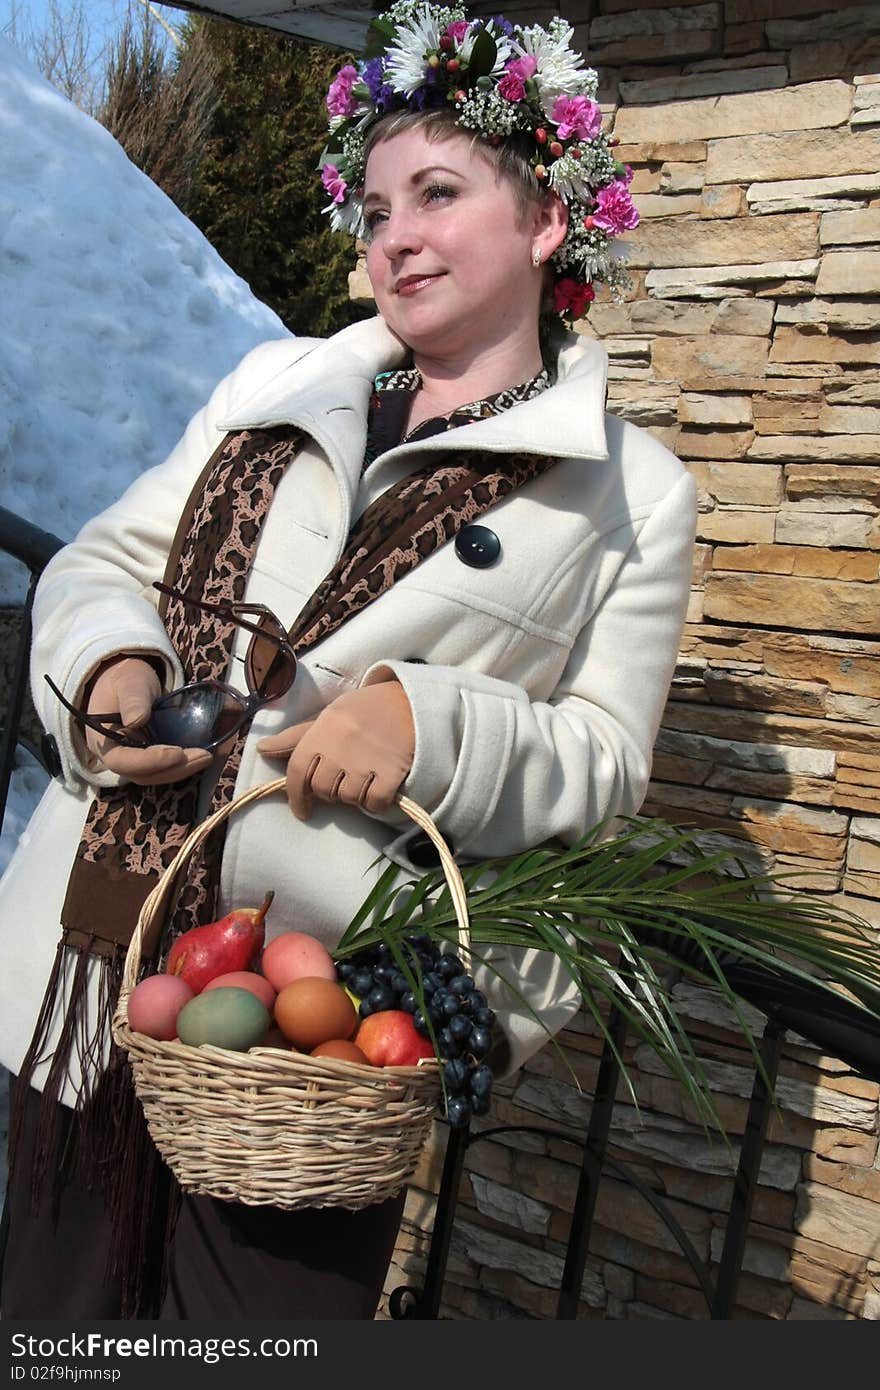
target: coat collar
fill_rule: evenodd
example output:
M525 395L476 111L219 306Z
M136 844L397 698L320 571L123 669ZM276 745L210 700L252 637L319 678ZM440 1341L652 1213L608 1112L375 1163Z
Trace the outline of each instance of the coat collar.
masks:
M300 351L289 365L218 423L225 430L292 424L301 428L326 452L335 471L345 477L350 493L356 491L366 440L366 416L376 374L407 362L407 349L378 316L351 326L327 340L317 340L304 356ZM557 357L557 381L553 388L496 416L467 424L466 447L496 453L531 452L558 457L601 459L608 457L604 421L607 357L603 347L583 335L565 334ZM457 433L454 429L436 437L397 446L373 462L372 473L405 456L450 449Z

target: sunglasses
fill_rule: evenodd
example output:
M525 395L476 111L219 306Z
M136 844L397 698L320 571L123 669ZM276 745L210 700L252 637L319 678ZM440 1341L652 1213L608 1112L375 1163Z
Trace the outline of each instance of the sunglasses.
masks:
M295 680L297 660L282 622L264 605L196 599L157 580L152 587L181 603L219 616L253 634L243 665L249 694L244 695L229 684L212 679L193 682L155 700L147 723L138 729L125 730L120 713L89 713L70 704L48 675L43 676L53 693L77 721L124 747L147 747L159 744L214 751L234 735L263 706L285 695Z

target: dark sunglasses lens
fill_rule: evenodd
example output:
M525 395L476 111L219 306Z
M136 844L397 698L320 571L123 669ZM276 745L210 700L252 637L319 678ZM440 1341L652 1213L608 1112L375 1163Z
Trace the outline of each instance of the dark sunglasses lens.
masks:
M227 736L241 719L244 703L232 690L197 684L190 689L172 693L154 703L149 724L149 732L155 743L194 748L204 747Z
M246 658L246 676L250 690L266 701L278 699L289 690L294 680L296 668L295 658L281 649L274 640L255 636L250 643ZM264 615L260 620L260 627L285 642L287 634L280 623Z

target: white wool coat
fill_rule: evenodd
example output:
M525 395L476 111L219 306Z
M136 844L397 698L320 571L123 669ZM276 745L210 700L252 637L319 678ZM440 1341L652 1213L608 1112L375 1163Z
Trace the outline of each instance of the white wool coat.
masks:
M695 518L695 486L680 462L645 432L604 413L606 357L595 341L570 335L560 354L554 387L492 418L387 451L361 476L369 401L375 373L404 363L406 350L377 317L326 340L298 339L264 343L221 382L166 461L144 475L51 562L37 588L31 677L38 713L59 747L64 772L45 794L0 886L0 1057L14 1071L26 1051L55 949L68 873L93 791L119 780L90 759L80 733L42 679L47 671L72 702L108 655L122 651L162 657L171 689L183 676L157 613L152 581L162 576L177 523L194 481L226 430L291 423L304 430L307 442L278 487L258 545L246 598L270 606L288 627L341 553L353 519L387 487L439 450L532 451L557 457L556 464L478 519L501 539L500 557L489 568L468 567L449 543L304 656L289 696L258 713L244 747L237 792L281 775L284 766L257 753L258 739L315 715L342 691L395 675L411 702L416 734L415 759L402 791L429 811L463 860L513 853L555 836L568 843L598 823L637 811L645 795L654 741L674 668L688 594ZM274 888L267 936L291 928L309 931L332 948L375 881L383 851L413 877L405 847L415 828L397 809L382 819L319 801L309 822L299 822L280 795L252 806L231 820L222 869L221 910L255 904ZM543 951L503 956L492 956L541 1016L543 1027L487 973L484 981L511 1044L511 1068L519 1065L572 1016L579 998L564 970ZM228 679L242 690L246 634L236 646ZM79 1080L74 1067L63 1097L72 1105Z

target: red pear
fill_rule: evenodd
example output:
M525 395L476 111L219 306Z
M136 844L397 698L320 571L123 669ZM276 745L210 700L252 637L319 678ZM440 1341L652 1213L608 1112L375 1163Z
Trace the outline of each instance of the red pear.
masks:
M169 951L164 972L182 978L197 995L211 980L221 975L247 969L256 959L263 946L265 935L265 915L275 895L270 891L259 908L236 909L217 921L191 929L178 937Z

